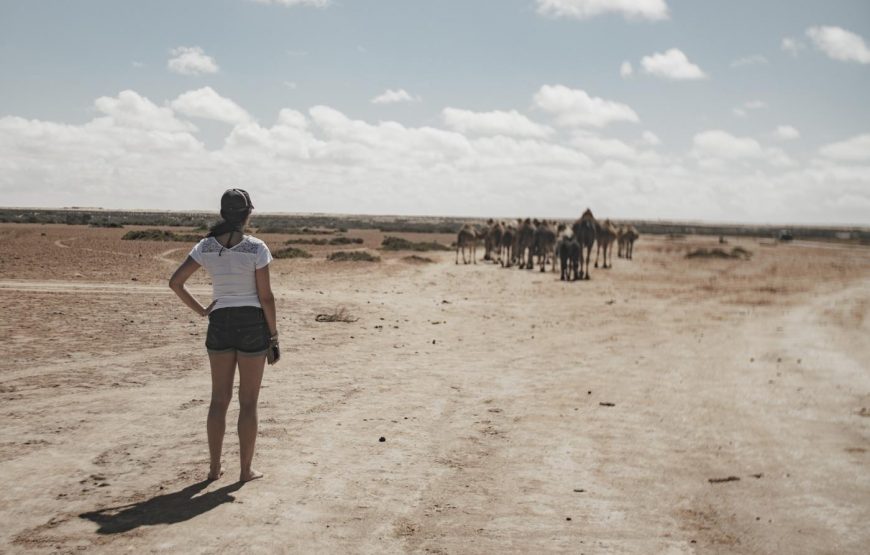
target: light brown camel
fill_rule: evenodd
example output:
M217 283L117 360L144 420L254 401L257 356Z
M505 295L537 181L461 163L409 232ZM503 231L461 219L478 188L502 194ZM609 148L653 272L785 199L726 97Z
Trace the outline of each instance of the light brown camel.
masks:
M459 231L457 237L456 264L458 264L460 249L462 252L462 257L464 265L469 263L466 258L466 250L470 251L472 263L476 264L476 248L478 240L478 232L475 226L466 223Z
M545 220L536 227L534 237L534 249L537 255L541 272L545 272L545 268L548 260L550 260L552 265L552 271L555 272L555 257L553 254L556 241L556 233L553 226Z
M631 260L633 257L633 249L634 243L639 237L639 233L635 227L631 225L629 225L626 230L623 237L624 247L624 258Z
M624 256L625 237L627 230L627 225L620 225L617 229L617 242L618 258L623 258Z
M604 254L603 267L606 269L612 267L612 246L617 237L617 229L609 219L605 219L604 221L598 224L596 231L596 240L597 244L595 266L597 269L599 265L599 256L602 250ZM610 265L608 265L608 253L610 253L611 259Z
M579 219L575 221L572 227L573 233L581 248L580 259L580 279L590 280L589 267L591 256L591 250L596 238L596 221L590 209L587 208ZM585 264L582 252L583 247L586 251Z
M521 269L532 269L534 266L533 256L534 250L535 226L528 217L518 226L517 241L517 249L518 267Z

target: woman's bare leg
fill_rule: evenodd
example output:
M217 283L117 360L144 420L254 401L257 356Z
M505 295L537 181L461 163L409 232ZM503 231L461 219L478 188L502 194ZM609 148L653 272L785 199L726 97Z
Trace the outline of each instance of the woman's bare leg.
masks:
M238 362L240 378L239 395L240 409L238 423L238 430L240 445L241 468L240 481L249 481L262 477L262 474L251 467L254 453L258 426L257 404L265 363L265 355L253 357L238 356Z
M210 469L208 479L217 480L223 472L221 461L222 445L225 432L226 415L232 396L234 377L237 358L235 350L227 353L209 354L212 379L212 392L207 421L207 430L210 458Z

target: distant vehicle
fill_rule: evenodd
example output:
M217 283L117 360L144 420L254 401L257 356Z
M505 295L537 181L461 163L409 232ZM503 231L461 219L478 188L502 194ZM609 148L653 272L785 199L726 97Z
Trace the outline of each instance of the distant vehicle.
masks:
M780 230L777 235L777 239L780 241L792 241L794 238L793 234L790 231L786 230Z

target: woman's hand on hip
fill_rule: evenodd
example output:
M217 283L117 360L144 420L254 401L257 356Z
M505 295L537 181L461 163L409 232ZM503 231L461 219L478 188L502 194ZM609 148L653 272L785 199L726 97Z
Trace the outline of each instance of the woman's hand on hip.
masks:
M217 302L217 300L214 300L209 306L205 308L201 307L199 312L200 316L204 317L208 316Z

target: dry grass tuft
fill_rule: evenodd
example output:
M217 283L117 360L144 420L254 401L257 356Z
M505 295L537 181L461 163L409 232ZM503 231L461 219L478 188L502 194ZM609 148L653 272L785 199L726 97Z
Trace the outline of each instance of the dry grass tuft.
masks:
M145 230L133 230L129 231L122 236L122 240L166 241L193 242L197 242L201 240L201 236L190 234L179 234L171 231L167 231L156 229L147 229Z
M277 251L273 253L273 257L277 259L304 258L309 258L313 255L304 250L292 247L288 247Z
M337 310L331 313L325 313L317 314L315 320L318 322L335 322L352 323L357 321L360 319L354 316L344 307L339 307Z
M380 262L380 257L371 254L365 251L338 251L328 255L327 260L338 262L342 262L346 261L353 262Z
M724 259L740 259L747 260L752 256L751 252L741 247L735 247L728 251L718 248L709 249L703 248L696 249L691 251L686 254L686 258Z
M434 263L433 259L427 257L416 255L409 255L411 256L406 256L401 259L407 263L416 264L427 264Z
M409 250L421 252L430 251L445 251L452 250L447 246L435 241L427 242L413 242L406 239L392 236L387 236L382 240L381 249L389 251Z

